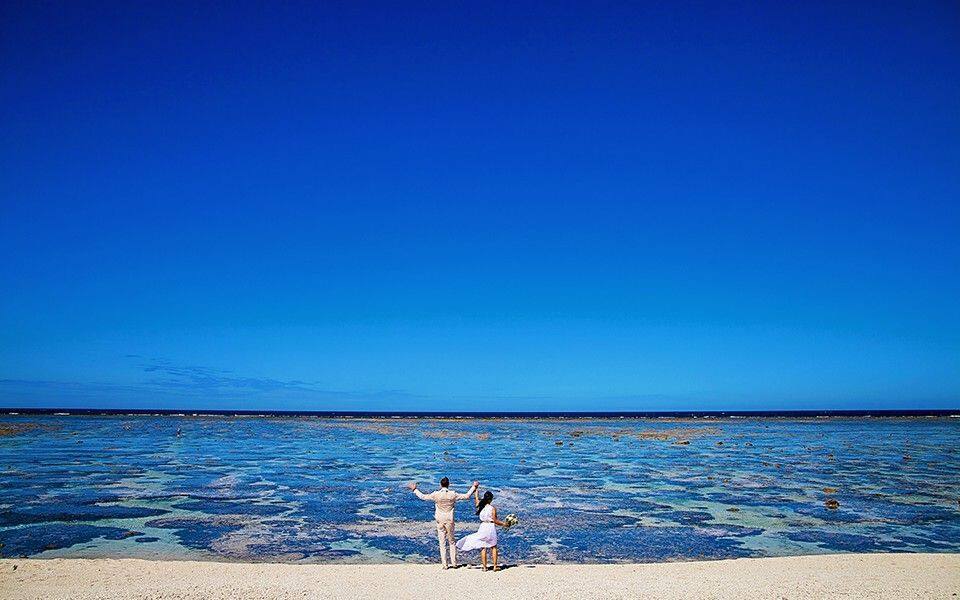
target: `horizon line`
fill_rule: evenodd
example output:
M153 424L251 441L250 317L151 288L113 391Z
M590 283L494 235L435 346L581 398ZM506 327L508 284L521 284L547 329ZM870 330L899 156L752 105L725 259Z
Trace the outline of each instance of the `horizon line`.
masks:
M634 411L394 411L314 410L189 409L97 408L0 407L0 412L6 416L29 415L70 416L114 416L119 415L142 416L234 416L351 418L550 418L669 418L790 417L960 417L960 409L851 409L743 410Z

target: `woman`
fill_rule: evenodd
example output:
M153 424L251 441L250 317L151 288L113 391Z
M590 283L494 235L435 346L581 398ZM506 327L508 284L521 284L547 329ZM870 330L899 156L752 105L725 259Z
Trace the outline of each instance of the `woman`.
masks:
M490 491L486 491L481 500L479 492L476 488L474 494L476 513L480 518L481 524L477 532L463 538L456 543L459 551L481 549L483 570L487 572L487 549L492 548L493 571L499 571L496 524L505 528L506 524L498 520L496 510L492 503L494 496Z

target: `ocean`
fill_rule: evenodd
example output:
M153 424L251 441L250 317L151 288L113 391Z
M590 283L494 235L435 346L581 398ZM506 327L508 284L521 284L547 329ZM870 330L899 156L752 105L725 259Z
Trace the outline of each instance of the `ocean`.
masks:
M382 563L438 561L432 505L417 499L403 484L416 480L428 492L446 475L456 491L465 491L474 479L493 492L499 515L516 514L520 524L499 534L504 562L644 562L848 552L960 552L960 419L947 416L662 415L657 418L619 418L615 415L476 418L353 415L91 414L9 414L0 416L0 550L3 557L121 557L246 561ZM475 531L478 523L470 500L457 506L457 536Z

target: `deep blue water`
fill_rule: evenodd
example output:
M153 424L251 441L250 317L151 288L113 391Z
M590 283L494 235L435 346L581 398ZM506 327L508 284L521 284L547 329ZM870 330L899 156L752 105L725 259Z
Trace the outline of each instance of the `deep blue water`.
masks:
M230 560L345 562L437 561L431 506L415 498L402 484L413 479L432 490L441 476L450 476L454 489L465 490L474 478L494 492L499 513L517 513L522 523L499 536L507 562L650 561L841 552L960 551L960 418L680 419L383 419L227 416L0 416L0 551L4 556L194 558ZM470 502L458 508L458 534L467 534L477 527Z

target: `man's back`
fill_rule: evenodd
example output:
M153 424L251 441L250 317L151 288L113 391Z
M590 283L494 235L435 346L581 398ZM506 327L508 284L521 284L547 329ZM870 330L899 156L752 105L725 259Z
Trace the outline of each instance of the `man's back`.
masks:
M430 500L435 502L435 520L438 522L454 522L455 501L469 498L471 491L463 494L459 494L447 488L441 487L441 488L429 494L424 494L417 489L414 490L415 494L420 498L424 500Z

